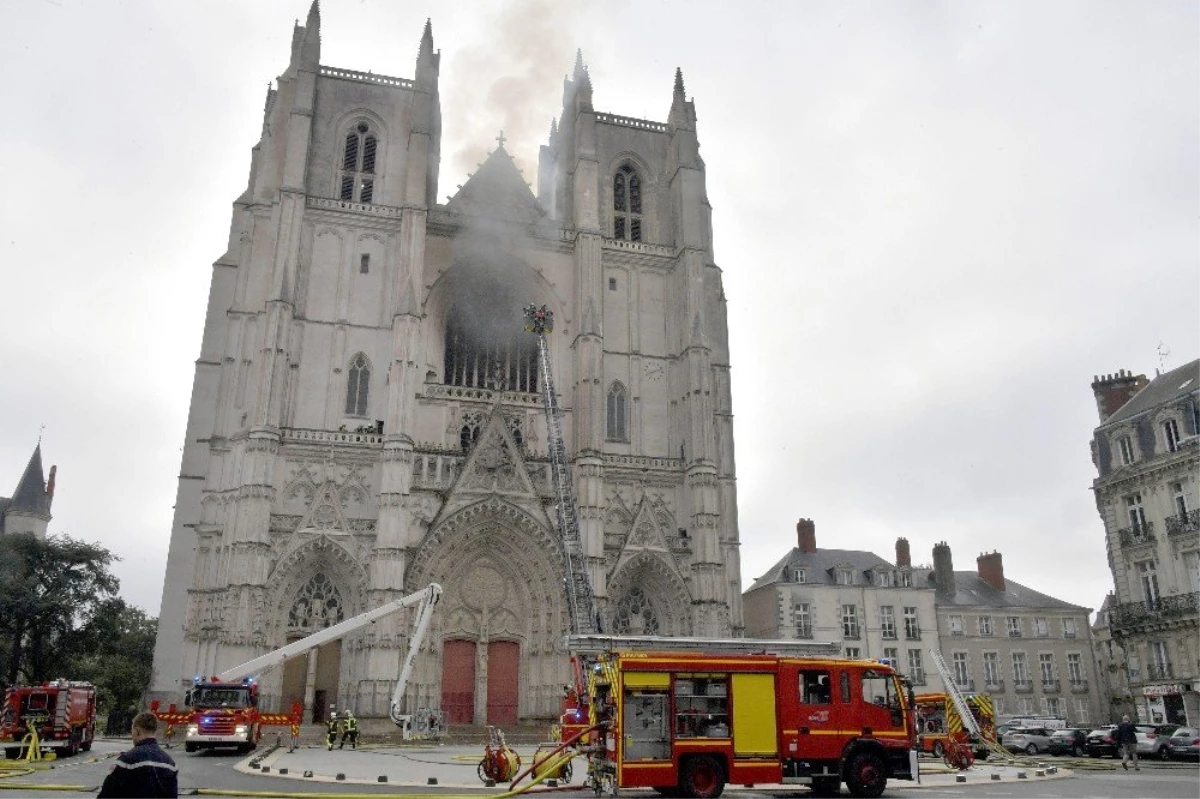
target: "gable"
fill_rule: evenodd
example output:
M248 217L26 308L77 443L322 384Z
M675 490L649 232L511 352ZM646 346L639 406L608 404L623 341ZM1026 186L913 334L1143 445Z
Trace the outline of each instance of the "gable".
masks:
M486 217L528 224L537 222L546 216L528 184L516 166L512 158L501 145L489 155L487 159L448 202L447 208L466 215Z

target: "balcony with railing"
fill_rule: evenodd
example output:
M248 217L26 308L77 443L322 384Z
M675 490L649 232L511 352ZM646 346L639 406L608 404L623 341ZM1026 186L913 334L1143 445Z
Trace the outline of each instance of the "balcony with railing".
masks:
M1042 684L1043 692L1052 693L1056 693L1061 691L1061 682L1057 679L1043 679Z
M988 681L985 682L985 690L991 693L1003 693L1005 690L1005 683L1003 679Z
M1072 680L1070 683L1070 691L1077 694L1086 693L1089 691L1089 685L1087 680L1081 680Z
M1148 678L1152 680L1165 679L1173 678L1173 672L1172 663L1167 663L1152 663L1148 665L1147 670Z
M1033 682L1030 680L1014 680L1014 692L1021 694L1025 694L1032 693L1033 689Z
M1139 627L1200 615L1200 591L1191 593L1159 597L1149 601L1137 601L1118 604L1110 613L1110 627L1115 635Z
M1182 514L1166 517L1164 524L1168 537L1200 532L1200 509L1195 509Z
M1152 521L1147 521L1117 530L1121 547L1130 547L1156 543L1156 538L1154 534Z

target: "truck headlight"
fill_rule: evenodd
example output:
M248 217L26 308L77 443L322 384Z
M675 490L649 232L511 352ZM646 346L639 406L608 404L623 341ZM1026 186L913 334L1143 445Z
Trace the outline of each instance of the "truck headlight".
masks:
M236 725L234 731L235 735L245 735L247 732L247 725Z
M198 735L199 731L198 725L194 724L189 724L187 727L187 736Z

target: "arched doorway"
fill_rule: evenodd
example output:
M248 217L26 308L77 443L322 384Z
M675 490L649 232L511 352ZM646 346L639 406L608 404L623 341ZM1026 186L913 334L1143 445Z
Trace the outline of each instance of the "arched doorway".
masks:
M341 667L341 640L330 642L310 651L307 656L293 658L284 664L280 707L289 708L295 700L311 709L310 720L315 723L323 722L330 711L338 703L338 686ZM290 643L344 620L345 614L342 594L324 572L317 572L300 589L293 600L287 621L287 639Z

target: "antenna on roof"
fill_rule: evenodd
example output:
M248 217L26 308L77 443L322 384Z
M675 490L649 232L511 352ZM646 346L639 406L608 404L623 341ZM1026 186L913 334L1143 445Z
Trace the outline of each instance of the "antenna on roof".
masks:
M1171 352L1170 348L1164 342L1160 340L1157 349L1160 372L1166 370L1167 366L1166 367Z

